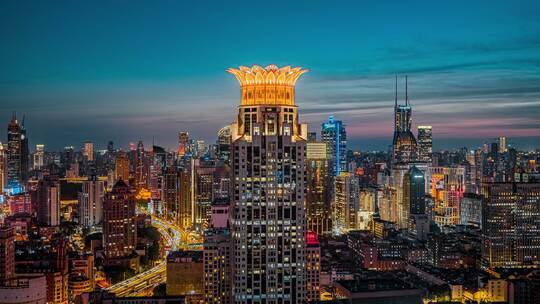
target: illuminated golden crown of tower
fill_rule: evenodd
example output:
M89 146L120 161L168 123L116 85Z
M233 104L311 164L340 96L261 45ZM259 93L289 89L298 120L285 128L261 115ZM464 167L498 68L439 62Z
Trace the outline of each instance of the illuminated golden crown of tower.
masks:
M256 65L250 67L241 66L237 69L230 67L227 71L235 76L240 83L242 91L241 106L264 105L281 105L294 106L294 87L298 78L309 70L298 67L292 68L289 66L279 68L275 65L270 65L263 67Z

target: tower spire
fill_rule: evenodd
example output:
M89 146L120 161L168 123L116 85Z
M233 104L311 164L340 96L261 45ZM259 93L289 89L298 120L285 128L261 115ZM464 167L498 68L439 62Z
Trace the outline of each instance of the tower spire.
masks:
M397 108L398 97L397 94L397 73L395 76L395 108Z
M405 75L406 84L405 87L405 94L406 96L405 95L406 106L408 106L408 82L407 75Z

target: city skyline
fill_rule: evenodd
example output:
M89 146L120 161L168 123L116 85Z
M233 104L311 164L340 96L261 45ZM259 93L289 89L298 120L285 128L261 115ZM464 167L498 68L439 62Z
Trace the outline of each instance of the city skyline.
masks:
M392 136L392 107L394 100L394 74L399 76L399 99L404 100L404 76L409 75L409 98L413 107L413 125L433 125L434 150L463 146L478 147L487 139L505 136L520 149L538 148L540 102L539 41L540 22L536 19L540 6L532 1L523 1L521 6L497 2L487 7L471 3L463 10L464 3L433 4L420 1L410 4L351 4L329 8L318 2L296 3L276 17L251 12L264 9L256 4L232 6L216 4L213 10L178 3L147 6L108 4L104 11L79 3L46 4L34 3L1 3L0 36L6 47L0 50L0 80L1 120L8 122L13 110L26 115L26 127L32 149L37 144L45 144L47 150L59 150L66 145L80 146L87 140L93 141L98 148L104 148L109 139L122 148L139 139L172 149L176 146L177 131L189 131L192 137L214 142L217 131L234 120L239 91L225 71L230 66L274 63L304 66L311 71L298 83L297 104L301 107L302 121L309 123L309 130L319 133L321 124L331 114L346 124L350 148L365 150L387 150ZM393 19L400 29L380 22L387 19ZM244 43L245 35L254 36L250 46ZM259 29L267 35L251 35ZM263 8L271 11L277 3ZM283 41L282 45L269 41ZM0 141L7 141L3 133Z

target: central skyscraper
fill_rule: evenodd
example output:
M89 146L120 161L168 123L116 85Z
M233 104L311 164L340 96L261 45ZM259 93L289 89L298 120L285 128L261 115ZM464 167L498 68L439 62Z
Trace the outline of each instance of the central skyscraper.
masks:
M292 68L288 66L280 68L274 65L263 67L255 65L251 67L232 68L227 71L236 76L241 86L241 100L237 122L231 125L232 148L231 152L233 171L234 191L231 202L232 268L233 303L304 303L307 296L306 258L305 164L307 133L307 124L299 124L297 109L294 99L295 83L300 76L307 71L299 67Z

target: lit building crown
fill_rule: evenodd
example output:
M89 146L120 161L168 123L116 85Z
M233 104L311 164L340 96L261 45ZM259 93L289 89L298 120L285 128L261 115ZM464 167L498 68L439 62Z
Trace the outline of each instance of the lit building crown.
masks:
M256 65L250 67L241 66L237 69L230 67L227 71L235 76L239 82L242 88L241 106L258 105L285 105L294 106L294 87L296 82L301 75L309 70L298 67L293 67L287 66L279 68L275 65L270 65L263 67Z

